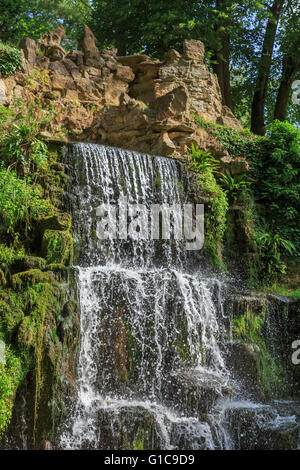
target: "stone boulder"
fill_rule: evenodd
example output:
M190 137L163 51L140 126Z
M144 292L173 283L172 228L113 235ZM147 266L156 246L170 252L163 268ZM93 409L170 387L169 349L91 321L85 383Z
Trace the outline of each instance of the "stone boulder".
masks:
M203 64L204 60L205 48L204 43L199 40L195 40L191 39L189 40L185 40L183 44L183 55L185 59L192 60L199 63Z
M37 45L35 41L34 40L27 37L23 37L25 38L22 38L19 44L19 48L24 51L23 52L25 57L29 64L33 66L35 64L36 60L36 53Z
M41 37L39 41L43 48L58 46L62 43L61 42L65 36L66 32L64 27L60 24L56 29L46 33Z
M173 116L179 116L183 113L187 113L189 110L189 96L187 88L183 85L181 85L171 91L160 97L153 103L152 108L158 113L161 118Z
M94 66L96 66L100 58L100 53L96 45L96 38L90 28L86 25L84 25L84 29L83 34L79 41L78 46L79 50L81 50L84 54L84 59L85 65Z
M2 105L6 105L7 103L6 86L4 81L2 80L0 80L0 104Z

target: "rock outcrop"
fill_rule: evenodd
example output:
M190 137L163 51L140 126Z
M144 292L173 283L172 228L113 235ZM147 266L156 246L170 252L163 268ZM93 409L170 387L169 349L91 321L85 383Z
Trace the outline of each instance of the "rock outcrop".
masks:
M163 61L153 60L146 55L117 56L117 49L100 51L97 47L95 36L85 24L83 35L79 42L79 49L67 53L60 44L66 34L62 26L46 34L37 42L28 38L23 38L20 44L23 54L23 70L8 79L0 80L0 101L9 106L15 97L33 101L39 99L43 106L54 105L56 112L49 131L44 136L48 138L58 139L60 129L67 129L65 139L69 141L83 141L107 144L154 154L182 156L188 146L193 142L224 160L225 166L232 162L226 151L205 130L197 128L194 118L195 114L208 121L239 128L240 124L228 107L222 105L221 94L217 78L204 63L204 43L196 40L185 40L182 55L174 49L166 53Z

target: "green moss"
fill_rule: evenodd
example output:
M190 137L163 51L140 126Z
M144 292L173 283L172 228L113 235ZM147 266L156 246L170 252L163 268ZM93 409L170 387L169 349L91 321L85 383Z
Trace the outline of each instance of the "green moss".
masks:
M0 331L5 332L6 338L10 339L14 331L18 325L22 320L24 316L24 310L26 306L25 300L22 294L15 292L10 289L0 289Z
M239 317L233 320L233 338L235 339L256 347L259 351L259 359L258 368L259 372L258 383L267 397L268 398L288 395L289 391L289 385L285 368L279 360L274 358L267 348L262 329L265 322L265 313L264 311L259 314L255 314L250 311Z
M55 284L56 282L54 277L51 272L43 272L38 269L31 269L24 272L18 273L13 275L11 280L13 288L18 290L28 286L32 286L39 283L48 283Z
M264 291L268 293L284 297L289 297L293 299L294 300L300 300L300 288L293 289L278 285L274 285L268 288L265 288Z
M11 419L15 393L16 389L20 384L24 378L26 371L23 365L22 359L18 356L7 346L5 353L5 362L0 364L0 438L2 437Z
M39 221L39 226L41 233L43 233L47 230L57 230L61 231L68 230L71 228L71 215L67 213L60 213L55 215L41 219Z
M22 256L17 259L11 264L10 271L13 273L30 270L31 269L37 269L41 270L45 269L46 265L46 260L43 258L35 256Z
M12 246L8 246L5 244L0 244L0 265L4 271L7 271L13 263L22 258L25 256L25 252L24 247L21 247L17 249L16 248Z
M204 249L210 260L216 265L224 268L224 264L222 256L223 241L226 228L226 216L228 208L228 203L225 192L222 189L218 184L211 170L206 169L198 175L199 185L199 189L205 196L209 198L207 203L205 205L205 230Z
M2 286L6 284L6 280L5 275L2 269L0 269L0 286Z
M59 264L68 265L72 264L73 258L73 239L69 231L46 230L43 237L42 244L42 251L43 255L47 260L48 264Z

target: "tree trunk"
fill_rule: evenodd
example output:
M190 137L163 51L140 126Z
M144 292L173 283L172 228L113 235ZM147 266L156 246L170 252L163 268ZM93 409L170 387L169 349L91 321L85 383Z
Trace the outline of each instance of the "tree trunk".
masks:
M292 84L295 78L296 74L300 67L300 57L284 56L282 63L282 74L279 88L276 101L274 113L274 118L282 121L286 120L287 112L287 107ZM295 55L297 52L295 49ZM299 56L299 50L298 53Z
M230 35L228 32L218 31L222 27L228 27L229 21L220 20L214 27L219 36L221 44L221 49L215 50L213 59L217 62L213 66L213 70L217 76L222 96L222 100L223 104L229 107L233 112L233 105L231 92L230 79ZM216 0L216 10L222 10L226 6L222 0Z
M273 17L268 20L264 39L262 52L258 69L258 73L255 90L252 103L251 124L251 131L258 135L265 135L264 113L266 97L273 51L274 44L278 23L284 0L275 0L270 10Z

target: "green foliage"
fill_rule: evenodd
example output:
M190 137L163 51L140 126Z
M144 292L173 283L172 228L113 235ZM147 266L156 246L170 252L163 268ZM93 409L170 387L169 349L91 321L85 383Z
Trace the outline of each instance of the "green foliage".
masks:
M295 252L295 247L293 243L280 237L278 234L273 234L265 232L257 232L255 238L256 244L260 260L260 268L259 277L264 280L265 283L271 283L280 274L284 274L286 271L286 266L282 259L282 251L291 255Z
M59 24L63 24L67 31L68 41L64 45L65 47L76 46L76 41L82 32L82 25L88 22L91 12L91 2L88 0L41 0L2 0L0 6L0 39L17 44L21 38L25 36L37 39L42 35L58 26Z
M6 165L15 167L18 173L22 175L41 168L46 170L48 162L47 146L39 137L40 132L50 123L53 118L53 108L43 109L39 103L30 102L26 103L21 100L15 100L12 110L8 110L4 106L0 106L0 124L1 128L0 145L0 156Z
M281 259L283 254L300 256L300 230L298 221L300 216L300 155L299 130L287 122L275 121L268 129L265 137L255 137L248 131L240 130L210 123L203 120L198 116L193 116L198 126L205 129L217 139L232 156L244 156L250 163L250 170L251 192L255 202L254 215L257 235L255 239L260 258L255 261L256 266L253 273L259 282L263 281L270 283L280 273L285 272L285 265ZM235 181L226 176L220 178L220 183L230 197L230 189L233 193L232 203L238 197L238 193L245 194L245 189L250 190L248 181L242 175L240 181ZM261 236L262 232L274 240L271 244L265 236ZM241 187L235 187L235 183L240 183ZM279 237L280 242L275 241Z
M271 286L264 290L269 293L284 297L290 297L291 299L299 301L300 299L300 288L292 289L280 285L274 284Z
M21 248L16 248L12 246L8 246L4 244L0 244L0 265L4 270L8 269L10 265L19 259L23 258L25 254L25 251L23 246L19 247Z
M105 47L117 47L120 54L145 52L157 57L162 57L164 53L171 48L180 49L185 38L189 36L187 29L184 25L195 6L195 2L191 2L187 0L183 0L180 4L174 0L171 0L167 3L162 0L144 2L143 0L113 0L109 2L101 0L95 0L93 12L89 25L94 32L102 48Z
M56 263L56 264L71 265L73 258L73 240L71 235L69 231L46 230L43 237L42 244L42 251L44 256L49 264Z
M0 214L4 222L7 232L15 232L25 225L27 231L28 229L29 231L32 221L36 220L43 215L49 215L51 212L51 206L49 202L41 197L41 191L32 185L30 178L21 179L17 177L14 171L5 169L2 164L0 167Z
M233 128L209 122L202 119L197 115L194 115L194 120L198 127L206 130L215 137L218 142L227 150L232 157L239 156L243 156L248 159L252 157L260 158L258 157L263 154L264 150L261 143L265 141L263 137L255 136L247 129L241 129Z
M5 363L1 364L0 362L0 438L2 437L10 420L12 415L13 401L14 394L17 387L22 380L24 375L24 371L22 367L22 363L21 359L12 352L10 348L6 348Z
M268 229L271 233L276 233L283 239L293 243L296 249L295 255L300 257L300 229L299 225L300 211L300 131L290 124L286 122L275 121L267 130L267 135L262 144L264 152L252 158L252 171L255 181L253 189L255 198L259 206L259 213L267 223Z
M29 370L33 370L35 379L34 416L34 435L38 414L38 409L41 391L44 384L43 362L47 350L50 361L55 365L60 349L56 349L57 337L54 332L56 328L56 320L60 318L57 313L63 300L62 292L54 279L52 273L41 273L37 283L30 282L20 284L17 292L12 289L0 289L0 338L11 345L11 349L7 347L6 361L5 365L0 366L0 433L4 431L11 418L11 412L16 389L27 374Z
M263 332L263 327L265 323L265 313L256 314L248 310L246 313L238 318L233 319L233 338L255 347L257 352L258 381L267 398L286 394L289 390L289 386L287 381L286 372L282 364L278 360L273 357L267 347Z
M251 183L250 182L245 174L237 175L233 175L227 170L225 174L220 174L219 181L221 185L225 191L231 201L234 202L238 200L243 192L248 188Z
M194 147L193 150L189 150L187 154L189 168L198 175L199 191L208 201L205 205L205 233L204 248L207 254L213 263L219 267L223 267L222 252L223 241L226 228L226 215L228 208L228 203L226 195L222 188L217 182L214 173L217 167L215 159L208 153Z
M7 44L3 44L0 40L0 76L7 77L11 76L16 72L22 68L21 54L19 50Z
M205 151L201 149L196 145L192 143L191 147L189 149L188 154L190 157L192 161L191 167L195 172L199 172L205 170L210 170L214 172L219 168L219 161L214 158L211 154L211 153Z

